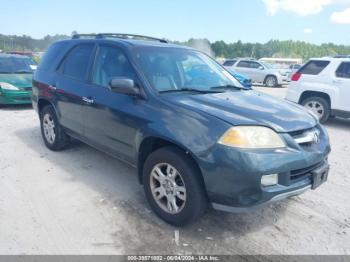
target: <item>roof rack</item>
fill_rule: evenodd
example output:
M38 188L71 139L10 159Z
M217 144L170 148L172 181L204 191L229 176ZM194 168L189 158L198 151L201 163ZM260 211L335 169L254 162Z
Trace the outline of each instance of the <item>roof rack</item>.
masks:
M350 55L335 55L334 58L350 58Z
M142 35L129 34L117 33L100 33L96 34L73 34L72 39L90 38L101 39L110 37L113 38L128 39L132 39L149 40L158 41L162 43L168 43L166 40L153 37L146 36Z

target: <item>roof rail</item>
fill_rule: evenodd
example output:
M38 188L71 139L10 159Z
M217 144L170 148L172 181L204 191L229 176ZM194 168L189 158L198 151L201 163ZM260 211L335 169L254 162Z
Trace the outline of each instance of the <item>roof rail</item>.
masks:
M335 55L334 58L350 58L350 55Z
M141 35L130 34L116 33L99 33L97 34L76 34L72 36L72 39L90 38L101 39L111 37L111 38L130 39L150 40L157 41L164 43L169 43L164 39L163 39L152 37Z

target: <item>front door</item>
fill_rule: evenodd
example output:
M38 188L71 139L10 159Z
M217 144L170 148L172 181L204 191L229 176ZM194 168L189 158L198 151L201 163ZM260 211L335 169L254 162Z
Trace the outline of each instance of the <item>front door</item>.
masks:
M253 78L255 83L256 82L263 83L265 79L265 73L266 75L265 68L265 67L259 63L254 61L249 61L250 71L252 76L252 80Z
M98 49L91 78L91 83L88 89L88 96L91 102L83 107L85 136L90 143L114 155L124 159L130 162L134 161L135 151L135 138L138 127L142 124L142 116L144 113L144 100L127 95L113 92L109 87L109 83L113 77L120 77L132 79L137 83L137 79L136 74L128 59L121 49L115 46L101 45Z

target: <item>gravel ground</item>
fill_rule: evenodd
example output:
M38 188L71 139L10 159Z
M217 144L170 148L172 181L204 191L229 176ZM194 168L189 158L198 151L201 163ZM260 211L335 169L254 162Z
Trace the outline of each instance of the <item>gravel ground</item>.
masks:
M30 107L10 107L0 110L0 254L205 254L350 254L350 181L349 177L350 163L350 121L336 119L332 120L326 125L330 135L332 146L330 161L332 167L328 182L317 190L272 205L249 214L230 214L213 211L208 213L201 221L185 228L177 229L162 222L150 210L144 198L142 187L138 184L135 170L120 162L79 142L75 142L67 151L57 153L51 152L42 143L37 115ZM270 89L259 87L257 89L283 98L287 88Z

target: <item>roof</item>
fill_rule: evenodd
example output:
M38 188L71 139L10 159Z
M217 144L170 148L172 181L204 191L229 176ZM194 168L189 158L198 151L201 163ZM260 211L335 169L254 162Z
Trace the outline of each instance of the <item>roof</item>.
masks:
M160 47L168 47L177 48L192 49L192 48L180 45L169 43L164 39L161 39L153 37L138 35L129 34L109 33L101 33L99 34L78 34L73 36L71 40L64 40L67 41L77 41L86 42L84 41L94 42L109 41L121 43L131 46L139 46Z
M350 61L350 57L333 57L327 56L329 57L312 58L309 59L312 60L320 60L335 61L344 61L348 62Z
M283 62L293 62L297 63L303 60L301 59L303 58L277 58L265 57L258 60L264 61L268 61Z

